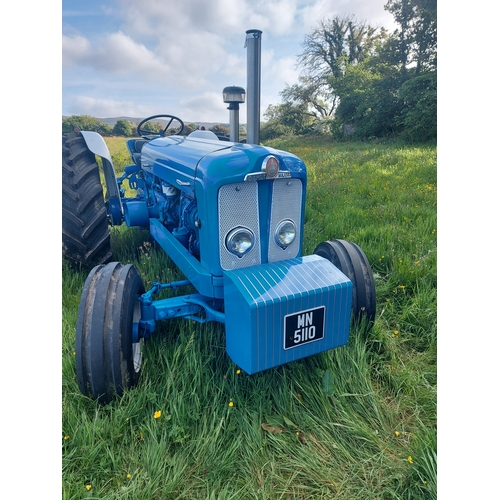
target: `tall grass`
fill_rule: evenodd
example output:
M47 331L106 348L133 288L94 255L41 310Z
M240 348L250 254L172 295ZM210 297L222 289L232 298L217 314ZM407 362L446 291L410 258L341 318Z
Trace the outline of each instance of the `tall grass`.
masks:
M63 498L136 499L150 498L237 499L436 499L436 335L436 148L432 146L409 147L396 144L336 144L322 139L272 142L271 146L298 154L308 165L308 182L304 254L310 254L319 242L337 237L359 243L371 263L377 286L377 321L370 331L363 324L352 329L348 346L250 376L240 371L225 353L224 326L217 324L200 325L181 320L161 324L158 332L146 343L143 370L138 386L104 407L80 395L75 378L74 343L78 300L86 274L63 264ZM112 230L112 243L116 260L135 263L147 287L151 282L180 279L179 272L167 256L149 244L148 233L120 227Z

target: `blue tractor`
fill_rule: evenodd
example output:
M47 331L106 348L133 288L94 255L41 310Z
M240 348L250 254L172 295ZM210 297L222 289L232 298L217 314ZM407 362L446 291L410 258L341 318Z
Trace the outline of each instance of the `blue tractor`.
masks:
M136 384L140 375L142 356L141 346L157 329L158 322L180 317L202 323L213 321L225 324L226 354L245 372L252 374L329 350L347 343L352 317L373 322L375 315L375 287L370 265L363 251L354 243L342 240L320 242L312 255L303 256L302 251L307 179L306 164L293 154L255 144L221 140L210 131L197 130L185 137L183 120L171 115L155 115L138 124L138 138L127 141L131 162L120 177L116 177L110 154L103 138L95 132L80 132L63 136L63 257L91 269L83 288L76 327L76 365L78 385L83 394L104 403ZM169 283L156 282L146 291L141 276L133 265L113 261L109 226L123 225L149 230L151 236L179 268L185 279ZM188 286L197 291L159 300L158 293L166 289L181 290ZM153 134L148 124L160 120L164 127ZM96 158L100 157L105 183L105 197ZM136 192L134 197L125 196L124 181Z

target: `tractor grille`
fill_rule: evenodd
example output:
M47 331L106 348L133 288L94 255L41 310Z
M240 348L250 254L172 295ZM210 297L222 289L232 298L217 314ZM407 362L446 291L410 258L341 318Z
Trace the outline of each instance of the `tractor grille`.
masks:
M300 179L280 179L274 181L273 185L272 206L271 210L270 227L268 251L268 262L274 262L297 257L300 250L300 233L302 197L302 185ZM276 228L283 219L288 219L294 222L297 230L297 234L295 239L289 247L283 249L275 243L274 236Z
M225 270L229 270L261 264L260 251L259 216L258 203L258 187L256 182L242 182L244 183L232 184L221 187L219 191L219 243L221 267ZM251 230L255 236L255 245L249 252L242 257L238 257L227 250L225 242L228 234L231 230L238 226L245 227Z
M267 262L276 262L296 257L300 254L301 242L300 238L301 228L302 184L301 179L285 178L272 181L272 187L269 191L269 184L264 184L260 187L263 191L271 193L270 212L261 204L260 208L263 212L259 215L259 182L245 182L227 185L220 188L218 196L219 216L219 247L221 268L225 270L230 270L252 266ZM228 233L236 227L244 227L249 229L255 234L255 245L249 252L242 257L238 257L227 250L226 239ZM289 247L283 249L276 244L274 237L275 231L280 222L287 219L295 222L297 233L296 238ZM260 228L269 217L269 229L264 236L260 233ZM262 244L267 251L267 256L260 257Z

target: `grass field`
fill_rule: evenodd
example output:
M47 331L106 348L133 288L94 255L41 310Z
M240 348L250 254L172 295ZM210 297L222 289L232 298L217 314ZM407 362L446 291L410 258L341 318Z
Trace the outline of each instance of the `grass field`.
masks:
M373 329L353 328L347 346L251 376L240 371L224 352L224 327L216 323L204 326L180 320L162 324L159 331L145 344L145 359L139 386L104 407L80 395L75 377L75 327L80 294L86 275L63 264L62 498L129 499L434 499L437 495L437 364L437 277L437 206L436 146L366 143L338 144L325 139L294 139L271 142L271 146L300 155L308 167L308 190L303 254L308 256L319 242L339 237L360 244L371 264L377 287L377 314ZM170 260L148 243L147 234L120 226L111 232L115 259L136 264L146 286L159 279L164 282L181 278ZM124 166L123 138L107 141L117 165Z

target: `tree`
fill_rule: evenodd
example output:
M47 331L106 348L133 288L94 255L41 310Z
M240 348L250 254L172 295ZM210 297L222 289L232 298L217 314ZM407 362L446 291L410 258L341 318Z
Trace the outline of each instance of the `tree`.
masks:
M262 130L269 135L304 132L318 130L317 124L328 124L336 136L342 137L347 128L353 138L363 138L401 135L413 141L427 140L436 137L437 124L436 100L437 62L436 37L437 31L436 0L388 0L385 8L394 15L398 27L392 34L381 28L375 28L366 23L359 23L351 16L323 20L304 40L302 54L297 57L298 65L304 70L298 84L287 86L280 94L283 103L269 107L264 116L269 120Z
M280 94L284 101L289 104L301 107L304 111L304 113L317 119L327 119L331 117L335 109L337 100L336 96L332 94L331 89L328 85L318 85L313 78L304 76L299 77L299 83L291 86L287 86Z
M100 120L100 119L92 117L88 115L73 115L62 119L62 133L71 133L77 130L94 131L106 136L112 135L112 131L111 127Z
M197 128L196 124L190 123L192 124L185 124L184 128L181 135L183 136L187 136L188 135L192 132L196 130Z
M147 121L147 122L143 124L141 128L146 131L155 134L159 133L163 129L165 125L162 126L162 123L158 121L155 122L151 121Z
M226 127L223 126L219 124L215 124L217 125L212 126L209 130L216 134L216 135L229 136L230 132L230 130Z
M273 131L286 130L291 130L295 133L303 133L307 130L311 130L321 128L313 125L329 121L332 117L338 103L338 98L331 83L331 78L342 78L345 73L347 67L364 62L374 52L379 35L377 29L366 23L358 23L353 16L343 17L337 16L331 19L322 20L312 33L305 37L302 54L298 56L298 66L303 68L303 74L299 79L299 83L285 88L280 94L284 102L277 107L268 109L267 114L272 116L273 122L282 124L285 128L274 126Z
M305 37L302 54L298 56L298 66L304 68L310 77L320 80L332 76L336 77L343 75L346 65L360 63L368 56L372 54L377 37L378 28L373 27L366 23L359 23L355 21L353 16L342 17L336 16L333 18L320 21L318 27Z
M389 0L384 8L392 14L399 27L395 32L397 43L395 47L402 74L406 74L409 68L414 67L416 75L425 70L435 70L437 65L437 0Z
M114 134L119 136L130 137L134 135L135 133L135 128L133 124L129 121L124 119L119 119L121 120L118 120L113 128L113 132Z
M406 81L399 90L399 97L402 103L403 108L399 120L404 129L404 136L415 143L437 138L437 72L425 72Z
M415 22L414 36L415 40L415 55L414 60L416 63L416 72L418 75L421 71L428 70L432 71L437 69L437 0L415 0L416 10L418 16Z
M391 69L385 66L384 71L374 71L367 63L348 67L344 76L340 78L332 79L331 83L339 97L340 101L333 126L334 135L342 137L347 125L353 138L363 139L371 137L379 137L397 134L399 130L395 122L395 118L400 113L401 107L397 94L401 78L396 68Z
M314 117L308 112L306 103L299 103L295 104L289 101L283 103L278 105L269 105L263 116L270 122L278 123L284 126L288 130L296 134L300 134L306 131L311 126L314 121Z

